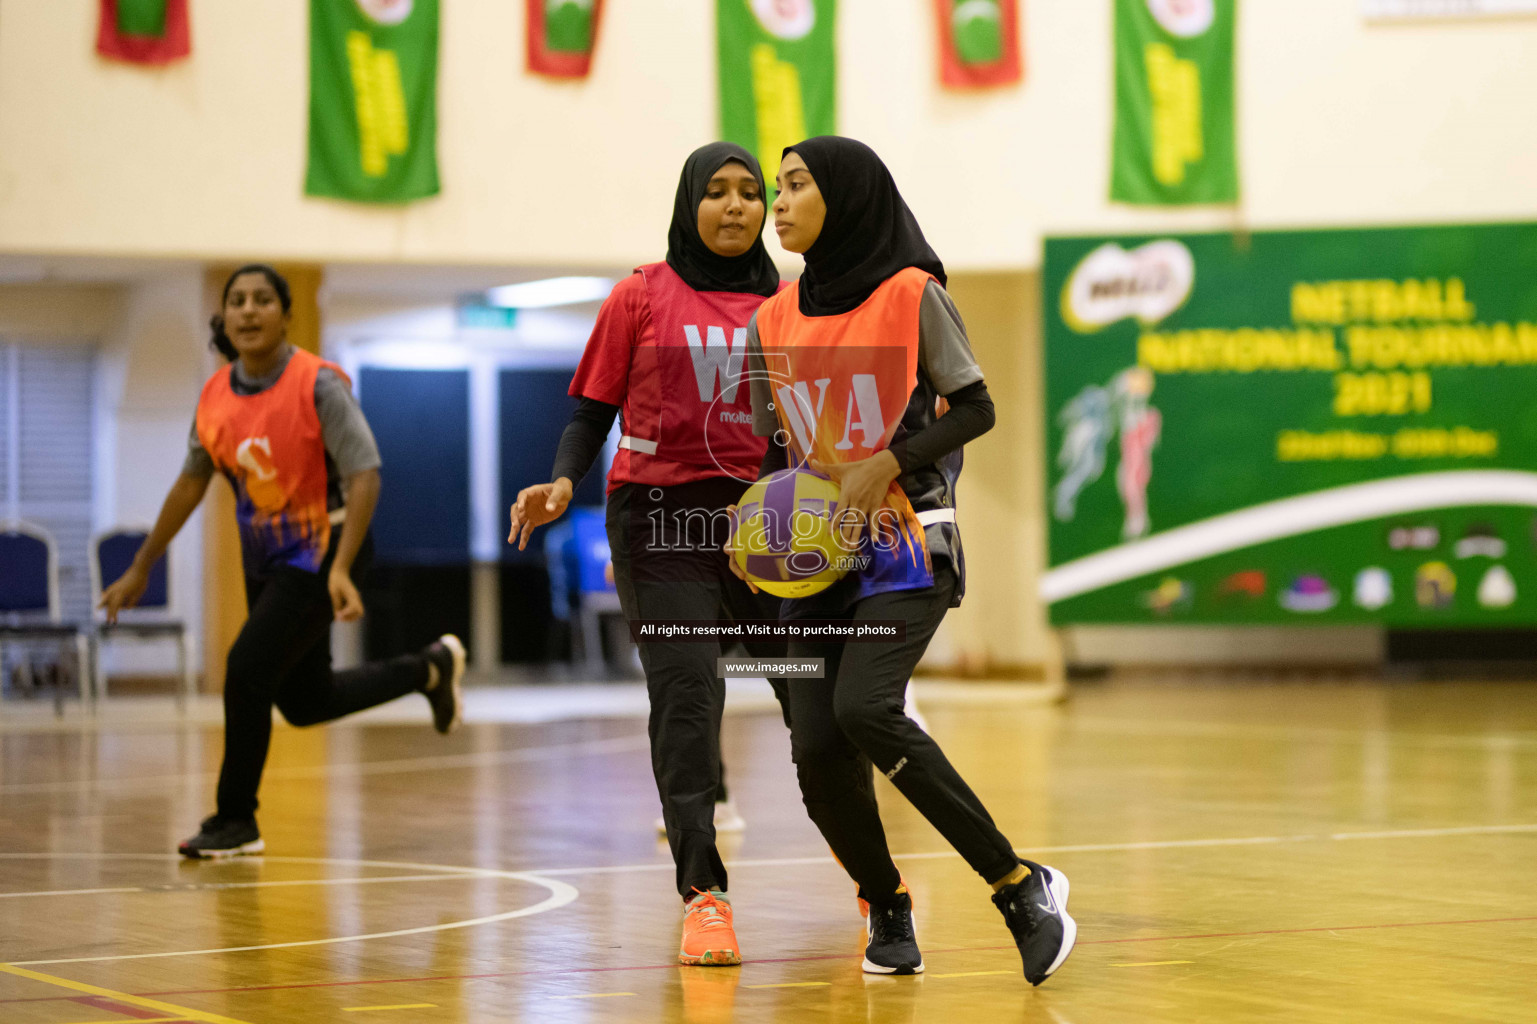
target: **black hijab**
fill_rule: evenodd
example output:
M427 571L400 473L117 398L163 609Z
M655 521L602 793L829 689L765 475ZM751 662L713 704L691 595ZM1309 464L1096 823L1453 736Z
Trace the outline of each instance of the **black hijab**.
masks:
M705 196L710 179L727 163L735 161L745 166L755 177L766 208L768 203L762 171L756 159L745 149L729 142L714 142L701 147L689 156L681 172L668 239L667 263L693 290L751 293L767 296L775 294L779 281L778 271L767 252L760 235L746 253L737 257L724 257L713 252L704 242L698 231L698 209Z
M873 150L857 140L836 136L818 136L786 148L784 153L798 152L815 180L828 211L819 237L805 254L806 268L799 282L799 310L806 316L838 315L858 307L885 281L906 267L919 267L944 284L947 279L941 260L926 241L914 215L903 200L887 167Z

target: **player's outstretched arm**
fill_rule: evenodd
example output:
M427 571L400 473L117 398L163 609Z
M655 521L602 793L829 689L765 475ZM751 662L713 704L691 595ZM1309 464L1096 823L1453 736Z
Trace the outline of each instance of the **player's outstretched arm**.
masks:
M136 605L148 586L150 569L166 550L171 542L201 501L211 476L182 472L172 485L150 534L141 546L128 570L102 592L98 607L106 610L108 623L115 623L120 609Z
M573 485L569 478L562 476L550 483L531 486L520 491L517 499L510 512L511 525L508 539L509 543L516 541L519 550L524 550L533 530L554 520L564 513L572 497Z

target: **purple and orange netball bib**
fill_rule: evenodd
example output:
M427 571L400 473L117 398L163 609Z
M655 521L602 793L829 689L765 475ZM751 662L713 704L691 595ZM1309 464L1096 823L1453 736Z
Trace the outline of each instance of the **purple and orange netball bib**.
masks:
M316 377L322 366L348 381L342 369L308 352L296 349L275 385L255 395L238 395L231 386L232 365L220 369L205 385L197 408L196 427L199 441L234 489L246 571L249 576L282 565L317 572L328 550L330 530L327 502L328 480L324 442L314 399Z
M799 312L796 284L767 301L758 312L759 339L774 398L774 411L798 461L814 459L826 463L847 463L866 459L889 447L917 384L919 317L923 294L931 275L913 267L893 275L858 308L840 315L808 317ZM865 568L859 570L861 595L932 586L934 581L922 526L898 481L891 482L876 528L866 531L857 554L868 556Z

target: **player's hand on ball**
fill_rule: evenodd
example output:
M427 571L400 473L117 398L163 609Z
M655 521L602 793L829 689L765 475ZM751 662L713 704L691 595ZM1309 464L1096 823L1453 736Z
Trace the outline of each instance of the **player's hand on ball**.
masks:
M359 592L348 574L334 570L328 576L328 588L336 621L349 622L359 620L364 615L364 605Z
M735 558L735 548L733 544L736 532L737 522L737 506L733 504L726 506L732 523L732 532L723 546L731 572L739 579L748 585L752 593L759 593L759 588L747 575Z
M851 552L858 547L866 524L872 523L883 504L891 482L901 474L900 466L890 450L883 450L869 458L847 463L825 463L813 459L810 464L814 470L827 476L840 486L841 497L835 517L842 544Z
M509 543L516 541L519 550L524 550L534 528L549 523L563 514L571 499L573 490L571 481L564 476L551 483L535 485L521 490L510 512L511 526L508 538Z

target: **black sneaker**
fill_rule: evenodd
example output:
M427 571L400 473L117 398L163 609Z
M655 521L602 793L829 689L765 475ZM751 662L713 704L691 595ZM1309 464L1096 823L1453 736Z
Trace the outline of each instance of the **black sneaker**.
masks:
M911 975L923 972L924 968L915 935L912 904L909 894L897 893L888 901L870 904L867 922L867 945L862 968L866 973L889 975Z
M265 848L254 818L232 820L216 814L202 821L198 834L178 844L178 852L185 857L199 859L223 858L261 853Z
M1077 924L1067 913L1069 886L1067 877L1059 871L1028 861L1022 861L1032 872L1023 882L1007 886L992 896L993 901L1003 915L1022 958L1024 975L1031 984L1038 986L1058 969L1070 953L1076 940Z
M434 726L439 733L446 734L457 728L462 718L462 682L466 660L465 650L459 638L453 634L444 634L440 639L427 647L422 653L437 670L437 682L430 689L424 684L423 691L432 707Z

